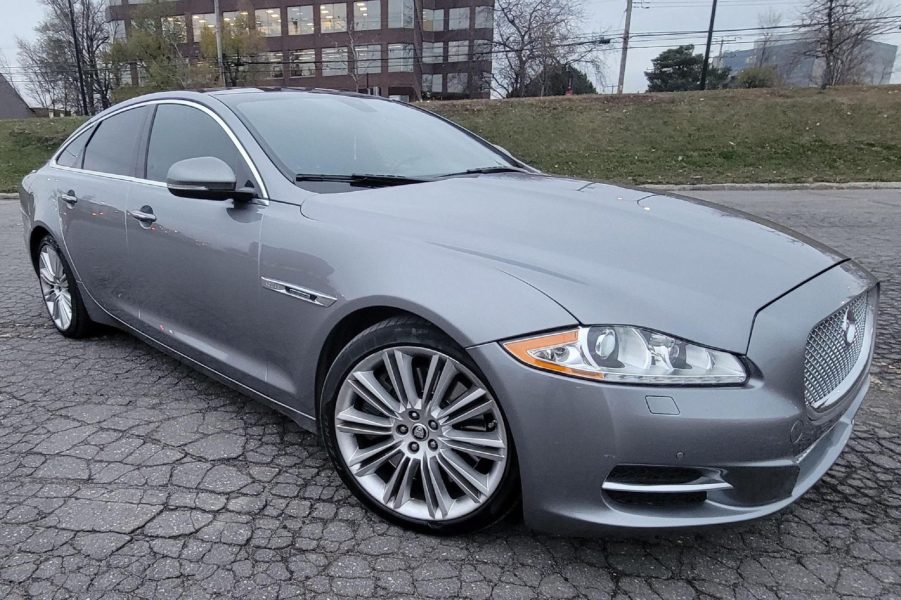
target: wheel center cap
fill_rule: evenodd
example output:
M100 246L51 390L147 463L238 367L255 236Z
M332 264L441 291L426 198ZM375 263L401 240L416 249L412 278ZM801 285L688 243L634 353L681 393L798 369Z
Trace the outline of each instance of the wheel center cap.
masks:
M420 424L416 424L412 429L412 433L414 438L418 440L424 440L428 435L426 428Z

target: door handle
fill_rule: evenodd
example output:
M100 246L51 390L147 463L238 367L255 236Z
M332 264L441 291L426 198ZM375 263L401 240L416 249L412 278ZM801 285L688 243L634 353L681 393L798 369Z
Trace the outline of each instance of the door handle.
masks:
M143 223L148 224L155 222L158 218L151 212L146 212L143 210L130 210L126 213L130 216ZM147 206L142 208L148 208Z
M68 204L70 207L77 203L78 199L73 190L69 190L68 192L60 194L59 198Z

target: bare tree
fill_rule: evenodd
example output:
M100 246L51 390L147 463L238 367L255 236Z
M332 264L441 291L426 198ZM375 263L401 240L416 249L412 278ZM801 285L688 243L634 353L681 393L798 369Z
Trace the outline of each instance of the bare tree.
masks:
M770 8L758 16L758 25L762 32L761 36L756 45L755 67L762 67L772 61L772 47L774 44L776 36L775 30L781 25L783 19L782 14Z
M554 71L554 67L596 62L598 46L601 42L601 36L586 36L579 32L583 14L580 0L497 0L495 12L495 67L493 77L496 87L507 96L521 96L532 79Z
M24 87L43 107L64 109L80 112L74 43L67 0L41 0L47 9L44 19L34 28L38 35L34 41L17 39L19 62L23 66L28 81ZM109 65L106 60L106 50L111 40L107 22L105 0L79 0L73 3L76 30L82 51L83 66L89 113L109 106L112 84Z
M873 0L809 0L802 17L802 30L810 34L811 42L803 54L816 60L822 60L823 68L819 83L821 88L857 82L862 74L862 68L867 58L867 43L877 35L896 28L898 23L888 18L890 10L876 6Z

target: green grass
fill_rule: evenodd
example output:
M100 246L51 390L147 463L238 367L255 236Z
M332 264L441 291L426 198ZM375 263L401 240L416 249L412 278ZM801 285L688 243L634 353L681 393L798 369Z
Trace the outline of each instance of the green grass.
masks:
M80 118L74 118L11 120L0 120L0 192L14 192L23 176L44 163L74 129L84 121Z
M737 90L613 96L607 95L529 99L432 102L420 105L445 116L503 146L532 165L552 173L630 183L671 183L901 181L901 86L837 88L823 92L813 89L775 90ZM0 121L0 191L14 191L23 174L40 165L79 122L77 118Z
M455 121L502 146L534 166L552 173L630 183L670 183L901 181L901 86L837 88L823 92L813 89L777 90L737 90L615 96L589 96L489 101L430 102L422 105Z

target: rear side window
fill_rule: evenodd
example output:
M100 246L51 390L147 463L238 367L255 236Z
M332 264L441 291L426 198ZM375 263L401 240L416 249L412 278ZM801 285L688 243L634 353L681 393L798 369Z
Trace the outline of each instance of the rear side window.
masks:
M137 159L139 144L150 108L146 106L125 111L103 120L97 127L96 133L91 137L84 154L83 169L119 175L136 176Z
M93 130L92 126L80 134L67 145L59 154L56 161L58 165L68 167L81 168L83 155L85 147Z
M220 125L212 118L201 110L189 106L174 104L159 104L154 119L148 147L146 178L155 181L165 181L170 167L176 162L191 158L212 156L220 159L230 166L235 173L238 187L246 186L251 178L249 169L235 145Z

